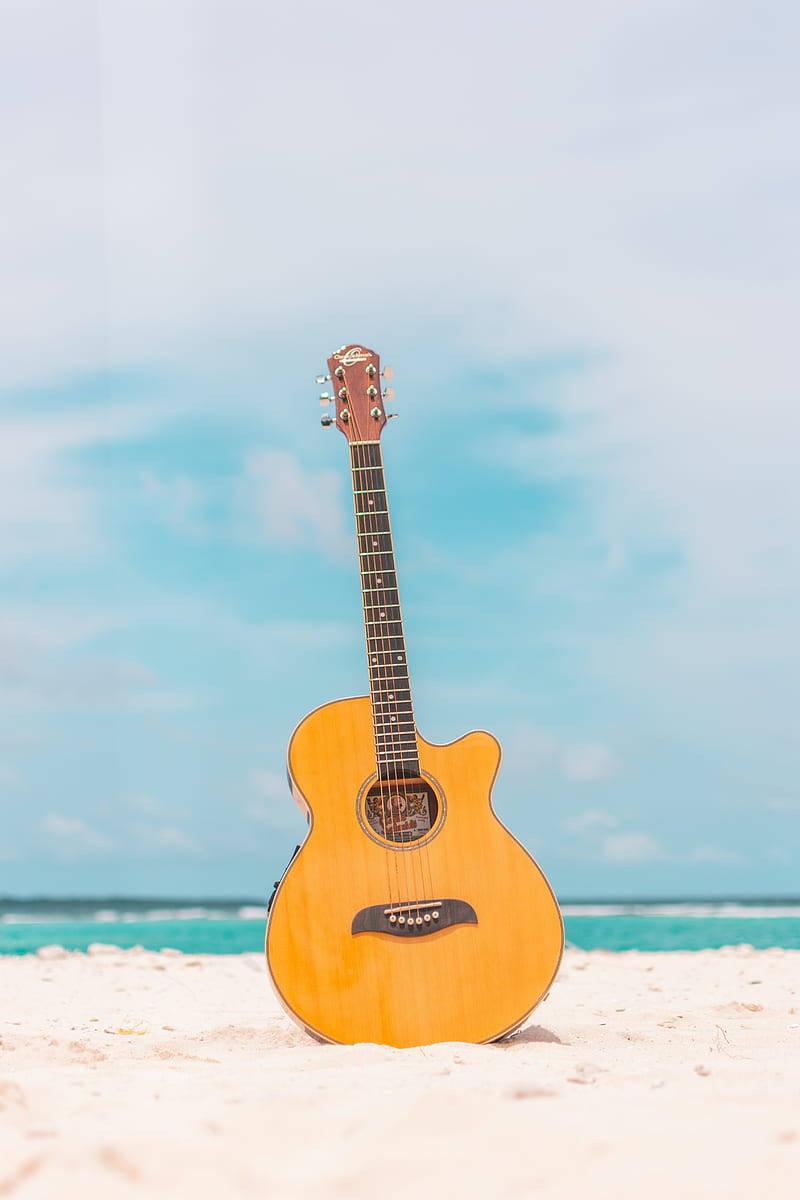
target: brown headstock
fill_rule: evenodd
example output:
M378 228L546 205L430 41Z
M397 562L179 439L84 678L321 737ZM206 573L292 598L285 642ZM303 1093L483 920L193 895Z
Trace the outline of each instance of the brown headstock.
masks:
M327 359L330 376L333 401L335 405L335 424L345 435L350 443L378 441L387 419L381 385L381 372L379 355L373 351L354 343L341 348ZM390 368L385 368L384 377L391 378ZM323 418L323 424L331 423L330 418Z

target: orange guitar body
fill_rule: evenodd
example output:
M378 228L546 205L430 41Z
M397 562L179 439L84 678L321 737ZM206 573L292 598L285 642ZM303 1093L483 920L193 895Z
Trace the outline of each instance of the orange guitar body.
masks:
M271 909L266 944L268 970L284 1007L309 1033L336 1043L373 1042L403 1047L446 1041L490 1042L519 1027L547 992L559 966L563 945L563 928L558 904L540 868L493 814L490 797L501 756L499 743L487 732L473 732L443 747L418 738L420 774L435 790L439 808L428 837L410 845L390 845L371 830L365 810L366 786L375 776L375 754L369 697L332 702L312 712L297 728L289 745L288 766L294 797L310 818L309 835L281 881ZM431 919L404 937L394 930L351 932L355 914L373 906L399 910L410 900L405 915L415 922L438 911L422 905L454 897L470 906L478 920L437 929Z

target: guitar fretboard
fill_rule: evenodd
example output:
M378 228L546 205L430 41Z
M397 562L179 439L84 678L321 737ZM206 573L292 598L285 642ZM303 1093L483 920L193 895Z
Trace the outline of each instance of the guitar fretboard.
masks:
M350 449L368 665L378 774L380 779L419 774L418 749L388 507L380 446L380 442L353 442Z

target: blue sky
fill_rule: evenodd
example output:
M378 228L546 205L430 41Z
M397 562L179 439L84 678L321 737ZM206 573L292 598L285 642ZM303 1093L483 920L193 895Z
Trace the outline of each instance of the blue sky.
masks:
M495 805L567 896L797 892L800 810L797 782L798 554L793 529L798 497L794 321L797 291L796 14L792 5L580 3L549 5L297 5L278 16L252 4L50 5L48 19L13 5L0 77L5 163L0 350L0 892L264 895L304 828L284 785L285 744L299 717L322 701L366 690L346 448L339 434L321 431L313 378L334 346L361 340L394 365L397 412L383 439L418 721L425 736L442 742L484 725L505 745Z

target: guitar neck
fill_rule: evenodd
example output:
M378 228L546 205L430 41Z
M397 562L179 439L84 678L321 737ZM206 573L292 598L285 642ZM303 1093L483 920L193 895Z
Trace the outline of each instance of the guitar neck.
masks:
M419 774L418 748L390 520L380 441L350 442L351 464L367 654L378 776L387 779Z

